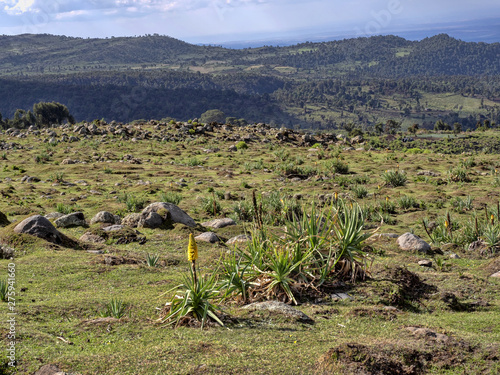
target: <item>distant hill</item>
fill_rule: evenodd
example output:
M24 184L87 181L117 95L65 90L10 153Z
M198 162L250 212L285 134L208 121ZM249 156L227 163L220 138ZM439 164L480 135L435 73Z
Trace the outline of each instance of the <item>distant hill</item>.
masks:
M496 119L499 115L500 44L462 42L443 33L420 41L411 41L395 36L380 36L314 43L305 43L284 47L265 46L238 50L212 46L198 46L165 36L155 35L99 39L85 39L61 36L24 34L16 36L0 36L0 113L9 118L19 108L27 110L38 101L60 101L68 106L77 119L111 118L123 121L152 117L193 118L210 109L221 109L230 117L245 118L249 121L268 121L278 125L335 128L354 122L365 127L394 116L403 122L410 121L425 125L442 118L458 119L465 126L473 126L479 116ZM436 102L433 96L448 92L454 98ZM126 111L116 111L117 103L125 103Z

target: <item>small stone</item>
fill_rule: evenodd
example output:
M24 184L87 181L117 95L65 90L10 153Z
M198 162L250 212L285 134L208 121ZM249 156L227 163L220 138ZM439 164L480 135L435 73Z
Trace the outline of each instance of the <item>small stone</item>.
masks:
M220 241L220 240L215 233L211 232L204 232L194 238L198 241L206 242L211 243L215 243Z
M455 253L451 253L450 255L449 253L449 259L460 259L460 256L459 255Z
M432 261L428 260L422 260L418 262L418 265L424 267L432 267Z
M495 273L490 276L490 277L499 278L500 278L500 271L499 271Z
M55 220L55 223L57 227L65 228L79 226L85 226L86 224L84 214L81 212L76 212L66 215L65 215Z

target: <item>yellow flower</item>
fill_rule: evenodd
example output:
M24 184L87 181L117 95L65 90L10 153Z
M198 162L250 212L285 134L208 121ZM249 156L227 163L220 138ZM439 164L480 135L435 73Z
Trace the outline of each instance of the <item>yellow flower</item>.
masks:
M444 224L447 229L449 226L449 225L448 221L445 221Z
M192 262L197 260L198 256L198 251L196 242L192 233L189 235L188 254L188 260Z

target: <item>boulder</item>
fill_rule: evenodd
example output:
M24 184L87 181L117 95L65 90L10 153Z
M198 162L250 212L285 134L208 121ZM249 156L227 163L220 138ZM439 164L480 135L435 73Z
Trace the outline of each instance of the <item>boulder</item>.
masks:
M236 225L236 223L233 219L229 218L222 218L220 219L215 219L201 224L202 226L216 229L225 227L227 226Z
M95 243L105 243L106 241L106 239L98 235L89 232L85 232L79 239L81 241Z
M190 227L195 227L196 225L195 221L190 216L177 206L175 204L163 202L155 202L146 207L142 212L143 215L148 214L152 212L156 212L163 217L164 221L168 218L175 223L180 223Z
M27 234L35 236L56 244L60 244L62 241L62 235L52 224L49 220L44 217L40 215L35 215L26 219L21 222L14 228L14 232L17 233Z
M215 243L220 241L220 240L216 234L212 232L204 232L194 238L198 241L206 242L211 243Z
M163 224L163 218L158 213L154 212L148 212L150 213L140 215L142 216L138 224L139 227L149 228L153 229L160 228Z
M134 228L138 226L142 215L139 213L133 213L124 217L121 222L122 225L127 226Z
M90 224L101 223L105 223L116 224L116 217L112 213L105 211L100 211L91 219Z
M52 212L50 213L45 215L45 218L50 219L57 219L63 216L64 216L64 214L59 212Z
M64 228L80 226L86 226L85 218L83 213L81 212L76 212L69 214L61 217L55 220L55 223L57 227Z
M430 245L419 237L411 233L406 233L398 237L397 242L399 246L402 250L411 251L418 251L424 253L432 251Z

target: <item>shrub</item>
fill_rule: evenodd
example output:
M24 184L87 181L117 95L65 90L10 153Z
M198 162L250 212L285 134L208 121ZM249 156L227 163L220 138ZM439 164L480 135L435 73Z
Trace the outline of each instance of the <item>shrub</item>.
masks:
M355 185L351 187L351 191L355 194L356 198L360 199L365 198L368 194L368 190L363 186L357 185Z
M349 172L349 168L348 164L344 162L339 159L333 159L335 160L330 160L325 163L325 168L326 166L327 171L332 171L333 173L344 174L348 174Z
M394 187L405 186L407 182L407 178L406 173L403 172L398 170L388 170L382 174L382 178L386 184L386 185Z
M157 267L160 256L157 254L154 255L147 253L145 259L145 261L148 267Z
M7 281L2 279L1 281L0 279L0 300L3 301L7 301L8 297L8 283Z
M182 198L183 197L179 194L175 192L170 192L172 191L166 192L161 191L157 194L159 199L162 202L171 203L177 205L181 202Z
M125 203L126 207L129 212L136 212L143 209L146 203L146 199L141 197L138 197L132 194L124 193L119 199L120 202Z
M236 149L239 150L243 150L248 149L248 146L246 142L242 141L241 141L236 144Z

